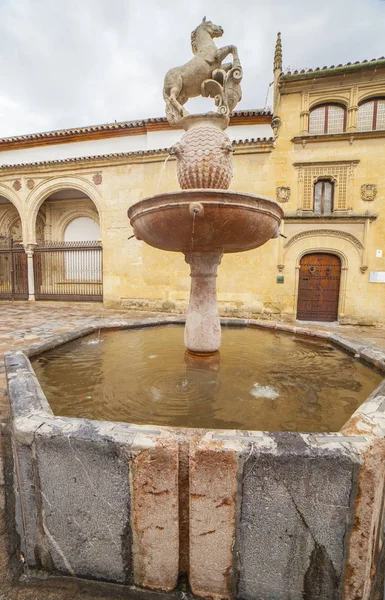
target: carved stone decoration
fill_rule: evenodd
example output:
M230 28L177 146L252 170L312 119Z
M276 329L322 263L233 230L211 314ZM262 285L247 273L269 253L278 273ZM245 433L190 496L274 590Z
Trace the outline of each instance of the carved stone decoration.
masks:
M224 131L210 123L210 117L187 130L179 142L172 148L177 158L177 171L179 183L182 189L210 188L221 189L228 189L230 184L233 172L232 165L232 154L233 150L230 139ZM191 116L186 119L194 125L195 118Z
M310 237L322 236L333 237L337 237L345 239L355 246L360 254L364 247L361 241L357 237L350 233L343 231L339 230L325 229L316 229L314 230L309 230L300 232L296 234L288 240L284 246L286 250L299 240Z
M21 243L22 241L22 230L20 218L18 218L12 225L10 230L10 234L13 239L14 243Z
M187 63L181 66L170 69L166 74L164 82L163 95L166 105L165 109L167 118L170 124L176 126L180 125L181 120L189 114L183 105L191 98L202 95L206 97L213 97L220 114L229 114L235 107L241 98L241 91L240 84L242 77L242 71L236 46L231 45L217 48L212 38L222 37L224 32L221 26L216 25L204 18L191 35L191 44L194 57ZM231 53L234 62L223 63L223 61Z
M18 179L13 182L13 187L15 191L20 191L22 187L21 181L22 180Z
M374 201L376 197L377 193L377 185L375 184L364 184L362 185L361 186L361 199L365 201Z
M278 202L283 203L288 202L290 198L291 194L291 188L286 186L280 186L276 188L276 198Z
M213 74L213 78L206 80L202 83L202 96L214 98L215 104L218 108L218 112L221 114L229 115L241 99L241 92L240 83L242 79L243 72L241 67L235 67L226 72L222 69L217 69Z
M32 179L28 179L26 183L27 188L30 190L32 190L35 186L35 181Z
M100 185L102 182L102 174L100 173L98 173L94 175L92 179L93 179L93 183L96 185Z
M271 126L273 130L274 138L277 139L282 122L281 120L278 116L274 116L272 120Z

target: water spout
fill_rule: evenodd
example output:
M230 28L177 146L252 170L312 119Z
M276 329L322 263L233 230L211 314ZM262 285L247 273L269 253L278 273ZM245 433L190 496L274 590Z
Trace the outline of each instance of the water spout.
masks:
M157 194L159 190L160 183L165 169L165 167L172 153L170 152L163 163L157 183L155 193Z

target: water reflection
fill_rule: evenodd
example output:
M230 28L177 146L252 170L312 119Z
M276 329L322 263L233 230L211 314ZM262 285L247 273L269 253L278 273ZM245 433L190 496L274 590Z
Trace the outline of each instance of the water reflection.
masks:
M182 327L171 326L159 328L125 331L101 332L99 344L90 343L97 339L95 335L71 343L46 353L33 362L36 373L56 415L160 425L213 428L249 429L275 431L337 431L381 380L380 375L322 341L297 338L287 335L254 329L224 328L221 352L209 357L194 357L184 350Z

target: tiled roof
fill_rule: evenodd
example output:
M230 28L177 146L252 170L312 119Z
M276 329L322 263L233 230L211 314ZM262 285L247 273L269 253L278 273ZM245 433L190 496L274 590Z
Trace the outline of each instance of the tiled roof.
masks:
M63 138L81 134L94 133L111 130L112 131L139 128L144 128L150 124L164 124L168 128L168 123L166 117L161 117L157 118L150 118L139 120L110 123L80 127L68 129L56 130L45 132L0 138L0 145L14 144L16 142L29 141L53 138ZM236 117L261 116L271 116L272 112L262 109L256 109L254 110L244 110L234 111L231 116Z
M289 71L285 73L282 73L280 79L283 81L291 79L299 79L317 77L342 73L364 68L374 68L380 66L385 66L385 57L380 57L369 60L357 61L353 63L349 62L345 64L341 64L321 67L317 67L313 69Z
M35 167L55 165L81 163L89 161L100 161L117 159L117 160L126 158L170 153L171 148L163 148L163 149L131 151L131 152L116 153L69 158L35 162L14 164L8 164L0 165L0 170L5 169L17 169L29 167ZM240 146L250 144L262 144L275 142L273 137L265 138L255 138L238 140L231 142L236 146Z

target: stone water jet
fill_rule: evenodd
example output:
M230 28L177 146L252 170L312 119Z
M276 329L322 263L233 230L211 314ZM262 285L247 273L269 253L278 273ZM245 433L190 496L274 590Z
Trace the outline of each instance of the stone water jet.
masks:
M216 282L217 270L224 253L239 252L253 249L280 235L279 227L283 212L278 203L267 198L228 190L232 176L232 147L230 139L224 131L229 124L230 114L241 98L242 69L235 46L216 47L212 38L221 36L224 30L204 18L192 34L192 46L195 57L183 66L172 69L166 74L164 88L167 118L172 125L182 127L186 132L171 151L176 155L178 178L182 190L160 194L145 199L129 207L128 214L136 238L158 249L183 253L191 269L191 283L190 298L185 328L185 346L192 352L200 354L213 353L220 349L221 333L216 294ZM214 98L219 111L200 115L189 115L183 105L189 98L200 95ZM234 57L232 63L221 62L230 54Z

